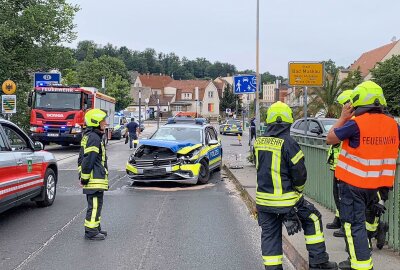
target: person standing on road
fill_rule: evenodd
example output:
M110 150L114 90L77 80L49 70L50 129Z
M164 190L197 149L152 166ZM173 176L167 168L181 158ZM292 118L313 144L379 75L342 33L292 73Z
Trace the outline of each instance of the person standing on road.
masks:
M250 125L250 141L251 141L256 138L256 127L255 118L254 116L251 120Z
M326 249L320 212L311 203L304 199L302 194L307 177L307 173L304 161L304 155L296 141L290 135L290 127L293 122L292 111L288 105L279 101L270 106L267 112L267 125L266 132L255 140L254 146L257 174L256 204L258 213L258 222L262 229L261 238L261 246L264 265L266 270L282 270L283 253L282 248L282 222L285 226L290 236L304 228L306 247L309 253L309 269L337 269L337 264L329 261L329 256Z
M128 131L129 141L129 146L132 151L133 148L132 140L137 140L138 138L139 129L139 125L134 121L134 118L131 118L131 122L127 124L127 127L126 127Z
M85 238L91 240L103 240L107 237L107 232L102 230L100 225L104 191L108 190L108 172L106 150L102 138L104 134L106 123L105 119L107 115L105 112L99 109L92 109L85 114L85 121L87 128L81 142L81 147L78 160L78 168L81 185L83 186L83 193L86 194L88 206L84 224L85 230Z
M393 187L399 144L399 128L397 122L392 118L384 114L383 107L386 103L381 86L371 81L367 81L358 85L351 94L351 103L343 106L341 116L328 133L327 138L327 144L335 144L343 142L335 172L335 176L339 181L340 215L346 233L346 244L349 255L349 259L338 264L341 269L373 269L373 265L366 227L366 209L370 207L377 213L385 210L381 200L377 199L379 189L389 188Z

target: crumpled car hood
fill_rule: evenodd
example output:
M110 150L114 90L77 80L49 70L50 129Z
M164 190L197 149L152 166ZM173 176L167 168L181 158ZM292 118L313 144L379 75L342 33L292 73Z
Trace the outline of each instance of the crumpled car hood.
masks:
M190 142L180 142L172 141L156 140L148 139L146 140L141 140L139 141L140 145L144 145L151 146L168 148L169 149L175 153L176 153L181 149L185 147L196 145Z

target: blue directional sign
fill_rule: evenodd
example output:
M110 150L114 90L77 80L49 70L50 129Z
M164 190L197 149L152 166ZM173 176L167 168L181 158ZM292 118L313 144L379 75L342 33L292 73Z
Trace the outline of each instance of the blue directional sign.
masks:
M234 93L237 94L255 93L256 91L256 76L254 75L236 75L238 76L234 76Z
M59 73L38 72L34 74L34 86L37 87L41 87L50 86L56 84L60 84L61 82L61 74Z

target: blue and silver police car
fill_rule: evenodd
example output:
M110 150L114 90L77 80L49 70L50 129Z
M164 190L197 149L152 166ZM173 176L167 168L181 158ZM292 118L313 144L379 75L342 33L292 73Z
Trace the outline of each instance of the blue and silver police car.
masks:
M203 184L208 183L211 171L220 170L222 165L222 153L221 142L214 127L201 118L194 119L190 118L169 118L167 124L161 127L152 135L150 139L138 141L138 146L134 153L130 156L126 166L126 171L129 177L135 182L170 181L191 184Z

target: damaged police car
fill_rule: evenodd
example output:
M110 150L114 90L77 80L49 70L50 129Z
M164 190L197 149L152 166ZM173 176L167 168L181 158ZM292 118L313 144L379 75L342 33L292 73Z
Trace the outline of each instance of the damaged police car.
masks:
M127 175L135 182L142 182L165 181L193 184L204 184L208 182L212 171L221 169L222 163L222 152L221 143L213 126L207 123L205 119L199 118L195 119L189 118L169 118L167 124L161 127L154 133L150 139L138 141L138 147L129 158L126 168Z

